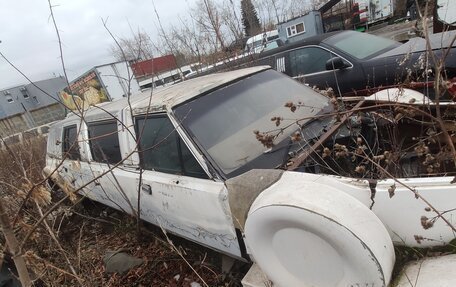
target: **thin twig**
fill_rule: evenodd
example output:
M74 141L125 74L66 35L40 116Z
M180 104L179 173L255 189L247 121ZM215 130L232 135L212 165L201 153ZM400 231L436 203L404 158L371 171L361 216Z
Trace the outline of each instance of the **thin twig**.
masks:
M65 250L63 248L53 231L50 227L46 220L43 221L43 222L49 234L57 246L65 260L70 270L73 275L73 277L77 279L78 283L82 286L84 286L84 284L82 280L78 275L68 257ZM39 204L35 201L35 205L37 209L40 216L43 216L43 213Z
M160 227L168 242L171 246L174 251L179 255L190 268L197 276L200 279L204 286L209 287L209 286L205 281L193 267L185 258L181 252L174 244L170 239L167 234L164 228L163 228L160 223Z

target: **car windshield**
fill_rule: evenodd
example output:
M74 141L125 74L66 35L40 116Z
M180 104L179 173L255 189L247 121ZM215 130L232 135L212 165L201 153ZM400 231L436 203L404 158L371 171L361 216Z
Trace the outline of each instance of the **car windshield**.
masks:
M351 31L337 34L329 38L324 40L323 42L340 50L360 60L369 58L374 56L383 51L394 48L400 45L400 43L392 40L381 37L376 36L365 33Z
M227 177L231 177L237 170L262 156L267 156L269 150L257 140L254 131L266 132L274 131L270 134L278 134L273 143L289 141L290 135L298 130L299 126L294 122L300 118L299 124L303 125L324 109L331 107L329 99L296 81L284 75L273 70L266 70L238 81L181 105L174 109L174 113L197 143L216 164ZM271 168L273 164L280 164L283 159L283 153L276 163L262 161L262 165L255 164L252 168ZM295 110L285 106L288 103L293 103L297 108ZM276 126L276 120L270 120L275 117L281 118L280 125ZM296 127L281 130L289 124Z

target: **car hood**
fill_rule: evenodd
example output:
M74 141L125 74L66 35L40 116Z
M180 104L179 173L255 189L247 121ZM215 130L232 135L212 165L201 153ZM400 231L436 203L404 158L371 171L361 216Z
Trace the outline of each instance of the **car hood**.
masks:
M379 55L374 58L375 59L393 56L403 55L408 53L421 52L426 51L426 40L423 38L417 37L411 39L407 42L402 45ZM456 30L441 33L433 34L429 34L429 39L431 46L433 50L438 49L449 47L449 46L456 47L456 41L452 41L456 36Z

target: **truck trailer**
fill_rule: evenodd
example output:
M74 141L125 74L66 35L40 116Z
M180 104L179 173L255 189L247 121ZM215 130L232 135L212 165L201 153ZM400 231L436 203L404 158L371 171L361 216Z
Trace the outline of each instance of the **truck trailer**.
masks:
M117 100L139 92L140 88L137 82L133 76L133 72L128 62L123 61L97 66L96 66L77 78L70 82L69 86L64 89L60 92L60 98L68 109L75 110L85 109L89 106L103 102Z

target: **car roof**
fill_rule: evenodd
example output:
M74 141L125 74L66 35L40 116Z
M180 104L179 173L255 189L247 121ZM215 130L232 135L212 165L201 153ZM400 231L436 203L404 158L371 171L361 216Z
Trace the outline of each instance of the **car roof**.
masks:
M116 101L98 104L89 108L84 114L84 118L87 122L111 119L115 116L120 116L120 111L131 106L133 110L133 114L139 114L149 112L164 112L179 104L183 103L191 99L234 81L271 68L268 66L257 66L253 67L221 73L216 73L188 80L157 90L153 90L149 89L130 97L130 105L127 98L120 99ZM73 112L67 118L61 121L62 126L66 123L73 123L81 117Z
M321 34L309 37L289 44L289 46L299 46L305 44L316 44L321 42L328 38L329 38L335 35L341 34L360 33L353 31L349 30L346 30L342 31L337 31L326 33Z
M309 37L295 42L289 43L285 45L270 51L276 53L293 49L299 47L309 45L317 45L324 41L324 40L329 38L335 35L341 34L358 33L354 31L336 31L334 32L326 33Z
M272 56L272 55L284 52L298 48L307 46L312 45L319 45L323 43L328 46L332 46L323 42L328 39L334 36L344 34L348 36L349 34L360 33L360 32L349 30L345 30L343 31L336 31L322 34L313 36L291 43L289 43L283 46L263 52L258 58L264 58ZM339 49L334 48L335 50ZM376 35L371 35L374 36Z

